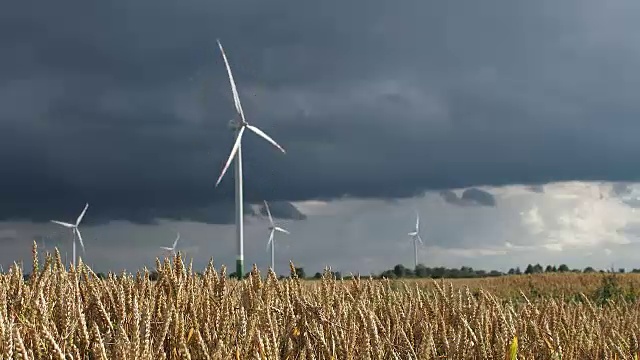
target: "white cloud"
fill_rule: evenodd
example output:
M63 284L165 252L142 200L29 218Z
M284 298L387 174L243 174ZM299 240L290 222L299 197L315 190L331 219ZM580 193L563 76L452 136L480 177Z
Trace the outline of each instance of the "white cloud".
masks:
M539 213L539 208L534 205L529 211L521 212L523 225L529 230L529 232L535 235L541 234L545 228L545 224L542 218Z

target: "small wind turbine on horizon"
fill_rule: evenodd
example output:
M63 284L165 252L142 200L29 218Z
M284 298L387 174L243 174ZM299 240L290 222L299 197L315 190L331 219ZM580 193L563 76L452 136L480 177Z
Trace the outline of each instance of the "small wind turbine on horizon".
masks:
M408 233L408 235L412 238L414 249L414 270L416 266L417 268L418 262L418 241L420 244L424 244L419 234L419 215L417 211L416 213L416 222L414 231Z
M269 239L267 245L268 249L270 245L271 255L271 268L275 273L275 240L274 236L276 231L288 234L291 233L289 231L281 227L275 225L266 199L264 202L270 224L268 228L270 232L269 235Z
M76 265L76 235L80 242L82 249L84 255L85 250L82 237L78 227L82 220L88 208L89 204L87 202L83 210L76 220L75 224L68 223L55 220L50 220L50 222L60 225L64 227L72 229L73 239L72 252L73 258L72 260L74 268Z
M244 238L243 215L243 188L242 161L241 142L243 134L247 128L270 143L284 153L286 152L281 146L265 133L257 127L251 125L246 121L229 63L220 41L217 40L227 71L232 92L235 107L238 117L230 121L231 128L237 132L235 141L228 159L215 185L217 187L225 174L235 156L235 191L236 225L237 254L236 265L236 274L240 277L244 272Z
M160 248L172 253L175 256L176 253L175 250L177 246L178 242L180 238L180 233L177 233L177 236L172 246L173 247L167 247L161 246Z

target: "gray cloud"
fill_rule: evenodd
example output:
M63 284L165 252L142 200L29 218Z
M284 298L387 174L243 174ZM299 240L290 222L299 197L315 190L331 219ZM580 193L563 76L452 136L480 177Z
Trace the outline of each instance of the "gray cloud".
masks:
M632 191L629 183L619 182L612 185L612 191L613 195L618 196L623 196L631 194Z
M533 192L538 193L544 193L544 186L542 185L532 185L527 187L529 188L528 189Z
M0 168L5 176L0 177L0 219L29 219L43 222L52 217L73 218L87 200L93 205L86 220L101 223L118 218L144 224L163 218L223 223L232 220L233 183L230 175L217 190L212 186L232 145L232 135L225 125L234 114L228 84L214 38L220 38L227 49L248 118L279 141L289 152L283 156L255 136L247 136L243 150L245 158L245 198L249 202L336 198L348 194L354 197L385 198L410 197L425 190L519 183L533 185L565 179L637 181L639 173L632 160L640 147L634 136L640 129L637 119L640 107L634 96L640 86L640 76L636 70L640 55L633 35L640 29L632 10L636 2L623 0L614 9L599 1L476 2L450 3L409 0L401 8L384 1L303 3L250 1L243 4L216 2L182 4L165 0L117 1L89 5L80 1L60 3L10 2L0 5L0 46L7 55L0 58Z

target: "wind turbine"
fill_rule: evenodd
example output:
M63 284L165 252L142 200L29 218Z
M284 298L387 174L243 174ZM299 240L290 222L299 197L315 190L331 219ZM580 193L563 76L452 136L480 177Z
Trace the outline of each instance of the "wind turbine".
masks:
M236 275L241 278L244 273L244 250L243 245L244 241L243 214L243 187L242 164L241 142L243 133L248 129L269 142L285 154L285 150L269 136L257 127L251 125L246 121L234 80L225 52L219 40L216 41L221 52L227 70L233 96L235 108L239 118L230 121L231 128L237 133L235 142L233 146L229 157L216 183L215 187L217 187L227 170L235 155L235 191L236 225L237 254L236 265Z
M72 229L73 237L73 244L72 248L73 256L73 260L72 258L74 268L76 265L76 234L81 244L83 254L85 251L83 241L81 234L78 227L84 216L88 208L89 204L87 202L86 205L74 224L59 221L55 220L50 220L50 222Z
M271 268L275 273L275 242L274 235L276 231L288 234L290 234L289 231L281 227L275 225L266 199L264 202L270 223L270 225L268 228L270 232L269 239L267 245L267 249L270 245L271 251Z
M419 215L416 211L416 222L414 231L408 233L409 236L411 236L413 242L414 248L414 270L416 266L417 268L418 262L418 243L419 241L422 245L424 243L423 242L419 234Z
M177 233L177 236L172 246L173 247L167 247L161 246L160 248L165 250L169 252L172 252L175 257L176 252L175 251L177 244L180 238L180 233Z

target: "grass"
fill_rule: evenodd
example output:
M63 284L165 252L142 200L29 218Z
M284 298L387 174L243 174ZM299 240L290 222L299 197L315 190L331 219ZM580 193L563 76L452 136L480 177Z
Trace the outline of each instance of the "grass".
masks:
M24 281L21 267L13 266L7 274L0 276L0 357L8 359L353 359L588 359L596 358L633 359L637 355L640 330L640 308L631 291L639 279L631 275L561 274L446 281L334 280L328 272L321 281L304 281L295 277L279 281L271 271L264 278L255 267L249 278L241 281L228 280L224 266L217 271L211 262L200 276L178 256L156 264L159 277L156 282L150 281L147 269L136 274L110 274L104 281L80 261L77 269L64 269L58 251L39 268L35 245L33 275Z

